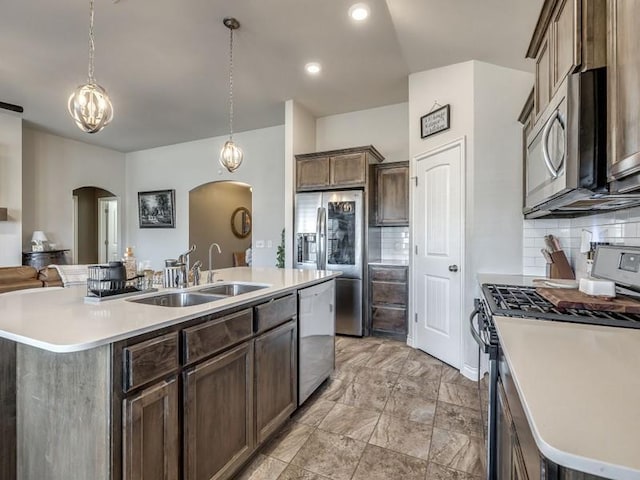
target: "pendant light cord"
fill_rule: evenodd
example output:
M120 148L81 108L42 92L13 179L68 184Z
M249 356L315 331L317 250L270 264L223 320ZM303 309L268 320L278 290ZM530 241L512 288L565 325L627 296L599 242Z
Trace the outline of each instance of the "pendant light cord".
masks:
M94 71L94 53L95 49L94 36L94 0L90 0L90 14L89 37L89 56L88 79L88 84L95 84Z
M233 113L234 109L233 100L233 28L230 28L230 42L229 69L229 120L230 140L232 140L233 134Z

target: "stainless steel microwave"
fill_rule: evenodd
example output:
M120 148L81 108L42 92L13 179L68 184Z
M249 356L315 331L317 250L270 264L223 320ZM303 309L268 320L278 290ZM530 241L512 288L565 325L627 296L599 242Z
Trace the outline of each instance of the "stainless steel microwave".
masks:
M611 210L636 205L640 200L638 195L612 195L608 193L606 174L606 136L607 132L606 93L606 68L601 68L567 76L527 137L524 215L529 219L549 215L569 215L594 210Z

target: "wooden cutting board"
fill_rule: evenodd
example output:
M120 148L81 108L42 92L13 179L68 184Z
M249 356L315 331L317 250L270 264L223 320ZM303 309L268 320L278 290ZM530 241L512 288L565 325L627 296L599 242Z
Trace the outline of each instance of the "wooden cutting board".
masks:
M624 296L620 296L610 299L599 297L590 296L576 289L544 288L536 288L536 292L549 301L558 308L567 308L591 310L626 313L640 313L640 302L629 297Z

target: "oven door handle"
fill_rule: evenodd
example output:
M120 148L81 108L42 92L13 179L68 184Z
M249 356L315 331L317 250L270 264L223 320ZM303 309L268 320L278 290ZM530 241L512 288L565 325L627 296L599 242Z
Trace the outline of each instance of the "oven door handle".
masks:
M480 308L475 308L471 314L469 318L470 326L470 331L474 339L478 345L482 348L485 353L488 352L489 346L482 338L479 333L474 327L474 318L478 316L480 312ZM478 324L479 327L479 321Z
M564 131L564 124L559 110L557 108L548 120L543 129L542 136L542 150L544 162L553 179L557 179L561 173L564 167L566 153L564 150L560 161L559 166L555 167L551 160L548 148L548 141L553 123L557 120Z

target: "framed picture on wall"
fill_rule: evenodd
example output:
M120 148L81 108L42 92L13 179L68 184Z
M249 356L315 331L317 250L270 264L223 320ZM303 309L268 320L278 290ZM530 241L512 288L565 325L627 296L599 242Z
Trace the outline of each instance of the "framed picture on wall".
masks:
M156 190L158 191L138 192L139 228L175 228L175 190Z

